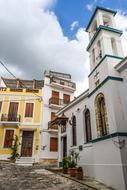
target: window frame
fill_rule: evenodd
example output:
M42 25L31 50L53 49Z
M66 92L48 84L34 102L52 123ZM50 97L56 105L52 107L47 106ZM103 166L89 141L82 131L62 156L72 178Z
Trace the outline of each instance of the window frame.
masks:
M6 131L10 130L13 131L14 131L13 136L14 139L16 129L12 128L6 128L5 127L4 132L2 143L2 146L4 150L10 150L13 145L14 141L13 143L13 139L12 138L12 143L11 147L5 147L5 143Z
M33 118L34 114L34 105L35 107L34 102L26 102L25 104L24 117L25 118ZM30 115L26 115L26 111L27 107L28 104L32 104L33 106L32 110L33 108L32 112L32 116Z
M77 128L76 125L77 127L76 123L77 125L76 117L74 114L72 117L72 146L77 146ZM74 123L74 119L75 117L75 121Z
M91 141L92 139L92 134L91 121L90 111L87 107L87 109L85 109L83 113L84 119L84 131L85 129L84 134L85 142L87 143ZM88 119L88 115L87 114L89 111L89 125L90 123L89 127L87 124L87 120L85 119ZM87 128L90 127L90 129Z

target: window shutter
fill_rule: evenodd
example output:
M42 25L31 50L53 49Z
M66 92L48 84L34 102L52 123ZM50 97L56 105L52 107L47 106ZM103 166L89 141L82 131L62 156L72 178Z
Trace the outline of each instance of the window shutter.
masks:
M55 152L59 151L58 150L58 138L51 137L50 140L50 151Z
M57 118L55 112L51 112L51 121L55 120Z
M70 95L64 94L63 96L64 100L64 104L68 104L70 101Z
M14 130L6 130L4 142L4 148L11 148L13 140Z
M33 105L35 104L31 103L26 103L25 117L33 117Z

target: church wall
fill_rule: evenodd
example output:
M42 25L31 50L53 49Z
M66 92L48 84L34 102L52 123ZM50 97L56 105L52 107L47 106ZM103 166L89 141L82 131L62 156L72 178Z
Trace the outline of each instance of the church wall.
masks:
M96 139L97 137L96 123L95 112L94 102L96 97L98 93L103 93L105 97L106 106L108 115L109 130L111 134L112 133L117 131L115 120L114 110L114 106L115 100L113 103L113 98L110 93L111 89L114 90L113 85L111 81L108 81L105 85L105 86L100 89L92 96L83 100L66 111L64 113L69 119L70 120L72 116L72 112L76 117L77 137L77 146L72 147L72 128L68 121L67 126L67 146L68 154L70 150L74 150L78 152L80 156L80 160L78 161L78 165L83 167L84 171L84 174L93 177L98 180L110 186L116 187L118 189L124 190L124 185L123 169L121 163L121 158L120 149L114 144L114 140L117 141L118 139L117 137L109 139L94 143L85 143L85 136L84 127L85 127L84 123L83 112L85 108L85 106L90 109L91 119L92 135L92 139ZM83 145L83 151L79 151L79 145Z
M120 149L115 145L114 141L118 141L118 137L115 138L106 140L94 143L93 145L93 149L94 171L94 177L104 183L108 185L118 189L123 190L125 189L124 184L123 168L122 167L121 160Z

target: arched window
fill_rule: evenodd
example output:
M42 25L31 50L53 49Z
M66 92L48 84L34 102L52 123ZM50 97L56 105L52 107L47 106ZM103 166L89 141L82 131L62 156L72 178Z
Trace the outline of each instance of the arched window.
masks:
M86 138L86 142L90 142L88 141L92 140L91 126L90 116L90 112L88 108L85 112L85 132Z
M116 40L113 38L111 38L111 42L113 55L118 55L117 51Z
M100 94L98 94L95 100L95 105L96 117L97 133L98 137L100 137L108 134L109 132L108 126L107 115L105 100L104 96L101 92Z
M74 115L72 118L72 145L75 146L77 145L77 138L76 135L77 137L76 132L76 117Z

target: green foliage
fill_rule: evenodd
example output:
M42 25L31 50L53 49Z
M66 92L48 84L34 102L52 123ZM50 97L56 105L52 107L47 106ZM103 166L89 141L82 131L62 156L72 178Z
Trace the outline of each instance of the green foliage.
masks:
M77 166L77 162L79 158L79 153L78 153L73 150L72 150L69 155L68 158L68 162L69 168L75 168Z
M13 146L11 148L12 151L10 159L13 160L17 160L15 159L19 157L18 149L20 144L19 142L19 138L16 134L15 137L13 140Z
M63 168L66 169L69 167L69 163L68 165L69 161L68 163L68 157L66 156L64 157L62 163L63 161Z

